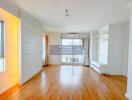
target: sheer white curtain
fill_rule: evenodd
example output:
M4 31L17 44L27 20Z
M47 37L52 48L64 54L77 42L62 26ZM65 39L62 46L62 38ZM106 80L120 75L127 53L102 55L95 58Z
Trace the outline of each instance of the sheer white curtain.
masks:
M83 65L85 66L89 66L90 64L89 52L90 46L90 38L86 38L84 39L83 40L84 55L84 60Z

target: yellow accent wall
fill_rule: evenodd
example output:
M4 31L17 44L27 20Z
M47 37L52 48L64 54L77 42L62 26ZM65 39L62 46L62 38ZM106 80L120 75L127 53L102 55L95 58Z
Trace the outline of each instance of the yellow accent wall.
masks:
M4 92L10 88L15 85L19 82L18 65L18 57L19 51L18 53L19 49L18 45L19 41L18 43L18 37L20 22L19 18L18 18L6 11L0 8L0 20L4 21L5 29L5 72L1 73L0 74L0 94Z

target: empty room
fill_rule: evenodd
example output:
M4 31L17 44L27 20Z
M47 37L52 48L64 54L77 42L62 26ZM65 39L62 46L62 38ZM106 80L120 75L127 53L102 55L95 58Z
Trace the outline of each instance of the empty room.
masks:
M0 100L132 100L132 0L0 0Z

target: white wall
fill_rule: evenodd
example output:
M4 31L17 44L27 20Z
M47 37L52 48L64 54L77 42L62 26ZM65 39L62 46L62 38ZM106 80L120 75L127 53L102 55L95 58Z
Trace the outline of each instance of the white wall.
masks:
M129 53L128 56L129 54L128 59L128 78L127 87L127 91L126 96L130 99L128 100L132 100L132 7L131 10L131 14L130 21L131 19L130 23L130 27L129 40Z
M48 35L48 40L49 52L48 53L49 57L48 55L49 60L49 64L53 65L51 64L55 65L53 64L58 65L59 65L61 61L61 56L59 55L51 55L50 52L50 45L60 45L61 43L61 37L60 33L55 32L53 33L54 32L50 32L46 34Z
M34 19L28 15L22 13L21 18L21 47L22 45L21 50L22 50L21 53L21 58L22 56L21 61L21 84L22 84L28 80L32 77L38 72L42 69L42 30L40 24Z
M129 38L128 40L129 34L129 22L125 22L121 23L115 24L110 25L109 40L109 45L108 56L109 54L108 59L109 72L110 74L119 75L123 75L127 76L127 69L128 63L127 65L128 49L128 42Z
M126 32L126 35L124 35L124 47L123 46L124 54L123 54L124 56L123 57L124 59L123 59L123 69L122 69L122 75L127 76L128 75L128 48L129 48L129 30L130 30L130 22L124 24L124 30ZM126 25L125 25L126 24Z

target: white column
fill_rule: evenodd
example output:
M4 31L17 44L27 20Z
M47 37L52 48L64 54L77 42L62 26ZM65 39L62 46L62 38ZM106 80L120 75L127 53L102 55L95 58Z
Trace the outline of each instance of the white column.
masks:
M130 23L130 27L129 40L129 48L128 61L128 78L127 87L127 91L126 96L131 100L132 100L132 8L131 6L131 10Z

